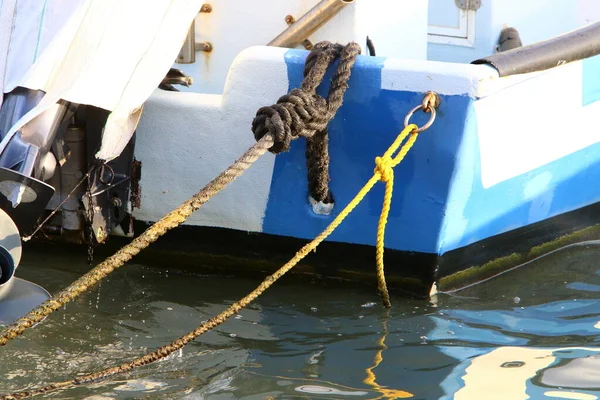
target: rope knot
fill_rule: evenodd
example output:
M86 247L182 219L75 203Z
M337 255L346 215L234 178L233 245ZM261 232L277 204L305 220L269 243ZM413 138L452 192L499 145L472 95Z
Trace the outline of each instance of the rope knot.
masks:
M314 136L316 132L326 128L330 118L326 99L316 94L310 94L301 89L293 89L287 94L280 97L275 105L262 107L258 111L252 123L252 130L257 141L267 134L272 136L274 144L269 151L276 154L281 152L288 151L291 141L299 136L310 138Z
M376 157L375 162L376 166L374 170L375 173L380 175L380 181L387 182L393 179L393 170L394 164L392 158L388 156L384 156L380 157Z
M252 130L257 141L269 134L273 139L274 143L269 151L276 154L284 151L288 151L291 141L300 136L310 140L318 132L326 131L328 123L335 115L342 102L343 96L348 86L347 82L350 77L350 72L360 52L360 46L353 41L344 46L340 44L323 41L316 44L308 55L305 61L304 78L300 88L294 89L287 94L279 98L276 104L259 108L252 123ZM316 90L322 82L328 67L338 58L339 64L331 79L331 84L326 98L317 94Z
M279 98L276 104L259 109L251 125L255 140L260 141L267 135L273 140L273 144L268 150L272 153L277 154L289 150L292 140L303 136L306 140L306 159L308 178L308 186L310 198L328 204L333 203L333 196L329 189L329 162L327 125L342 104L345 91L348 87L348 81L357 57L361 52L360 46L355 41L345 45L323 41L316 44L306 58L304 69L304 78L300 87ZM317 92L317 88L322 84L328 68L338 59L337 67L332 76L327 96L322 97Z

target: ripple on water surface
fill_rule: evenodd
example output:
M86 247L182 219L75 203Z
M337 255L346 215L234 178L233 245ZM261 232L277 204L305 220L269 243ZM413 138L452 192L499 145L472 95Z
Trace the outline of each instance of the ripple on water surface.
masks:
M292 278L277 284L250 307L165 360L109 380L61 392L53 398L111 399L141 398L222 399L295 398L531 399L600 399L600 274L597 263L600 247L589 245L564 250L480 285L452 295L440 294L433 303L393 297L393 308L387 311L380 306L376 292L332 282L295 282ZM199 325L254 288L263 277L254 280L202 275L131 264L113 273L107 280L0 351L0 394L70 378L127 361L167 343ZM69 255L29 254L17 273L55 293L86 271L85 258L77 265Z

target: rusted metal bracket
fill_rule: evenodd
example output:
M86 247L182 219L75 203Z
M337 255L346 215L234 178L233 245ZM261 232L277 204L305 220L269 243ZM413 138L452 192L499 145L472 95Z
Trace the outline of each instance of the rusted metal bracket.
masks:
M188 34L176 59L176 63L185 64L190 64L196 61L196 56L195 52L198 51L211 52L213 48L212 44L209 42L205 42L195 43L195 19L191 24ZM200 13L211 13L213 9L210 4L203 4L200 10Z

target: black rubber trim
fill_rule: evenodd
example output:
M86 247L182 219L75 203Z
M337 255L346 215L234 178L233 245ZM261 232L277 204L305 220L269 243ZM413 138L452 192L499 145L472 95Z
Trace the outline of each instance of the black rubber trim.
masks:
M600 54L600 22L598 22L548 40L498 53L472 61L472 64L488 64L495 68L501 77L545 70Z

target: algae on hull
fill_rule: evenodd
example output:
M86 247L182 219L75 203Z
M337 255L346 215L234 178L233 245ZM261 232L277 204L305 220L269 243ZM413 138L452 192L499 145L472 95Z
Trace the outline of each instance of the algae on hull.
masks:
M570 245L591 240L595 240L600 239L600 223L562 236L554 240L532 247L527 252L513 253L509 255L497 258L482 265L472 266L447 276L440 278L437 285L440 292L457 290L495 276L530 261Z

